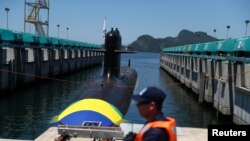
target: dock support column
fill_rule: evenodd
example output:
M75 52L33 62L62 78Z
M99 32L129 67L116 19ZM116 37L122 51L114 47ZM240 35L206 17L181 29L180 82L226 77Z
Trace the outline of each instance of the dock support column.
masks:
M49 75L49 56L48 49L46 48L44 48L40 51L42 51L42 58L41 67L41 71L40 71L42 76L44 76L48 77Z
M199 94L200 85L201 81L200 83L201 80L200 77L202 71L201 68L201 63L202 65L201 60L200 58L194 58L193 62L192 77L192 90L197 94Z
M192 86L192 78L191 80L192 76L192 57L188 56L187 59L186 69L185 74L185 85L189 88L193 87Z
M8 89L10 87L8 81L9 81L9 77L12 77L9 75L12 75L9 71L10 66L14 64L10 64L10 60L12 63L15 58L14 55L14 48L7 47L3 47L1 48L0 49L0 89ZM16 72L13 72L13 76L15 73ZM14 83L13 85L15 85Z
M62 67L62 63L61 58L62 60L61 56L62 58L60 51L61 53L60 49L55 49L53 50L54 52L54 56L55 57L51 58L53 63L54 71L54 75L60 75L61 73Z
M77 49L75 50L76 56L75 66L76 70L80 70L81 66L82 66L81 63L81 50L79 49Z
M211 60L207 60L206 64L207 66L206 65L207 69L207 73L205 79L205 94L204 98L206 102L213 102L213 68L214 70L213 65L213 61Z
M217 63L215 79L217 79L217 88L215 92L214 99L214 107L224 115L231 115L233 111L233 94L234 94L233 90L234 82L232 81L233 77L232 75L233 73L232 68L233 64L232 63L227 61L222 61L224 62L219 62Z
M24 69L25 67L24 72L24 83L28 83L36 81L35 80L35 72L36 74L35 67L35 62L34 57L35 59L34 50L33 48L25 48L25 52Z
M178 65L178 56L176 55L174 55L173 64L174 64L174 68L173 72L174 74L174 76L177 80L177 76L178 70L177 71Z
M6 79L8 79L8 77L9 77L7 72L5 71L6 69L5 65L6 63L7 57L7 53L6 49L2 48L0 48L0 89L6 89L8 86L7 82L6 84Z
M234 101L233 118L233 122L237 124L250 124L250 104L249 106L250 100L250 93L249 82L250 64L237 63L236 83L235 90Z
M181 70L180 72L181 68L181 56L177 56L177 79L180 80Z
M180 81L183 83L185 83L186 67L187 57L185 56L183 56L181 60L182 60L181 63L182 61L181 65L182 63L181 68L181 77Z
M86 68L87 64L86 53L86 51L82 49L81 51L82 53L81 59L82 65L81 69Z

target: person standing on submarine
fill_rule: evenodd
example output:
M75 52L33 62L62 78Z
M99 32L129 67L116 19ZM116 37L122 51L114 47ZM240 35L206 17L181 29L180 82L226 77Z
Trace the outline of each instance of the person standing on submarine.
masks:
M125 136L124 141L176 141L177 137L176 136L175 128L176 124L175 119L174 119L170 117L165 117L162 111L162 106L163 102L166 97L166 94L160 89L156 87L150 86L145 88L137 95L135 95L131 98L137 102L137 107L141 116L145 118L147 120L143 127L142 128L137 134L131 132Z

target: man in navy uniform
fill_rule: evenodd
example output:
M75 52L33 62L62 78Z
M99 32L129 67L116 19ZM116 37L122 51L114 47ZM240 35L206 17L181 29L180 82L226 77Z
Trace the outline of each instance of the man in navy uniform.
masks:
M170 117L165 117L162 111L162 105L164 100L166 96L166 94L160 89L159 88L150 86L151 87L144 88L138 95L134 95L133 98L137 103L137 105L140 115L144 117L147 121L146 122L142 128L137 134L133 133L129 133L124 139L124 141L176 141L176 137L175 128L176 124L175 119L174 119Z

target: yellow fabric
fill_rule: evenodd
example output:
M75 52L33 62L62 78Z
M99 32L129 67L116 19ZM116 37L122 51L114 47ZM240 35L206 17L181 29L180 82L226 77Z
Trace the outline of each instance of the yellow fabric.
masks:
M119 113L119 111L116 111L114 108L114 106L107 102L99 99L84 99L79 101L75 103L74 103L64 110L58 117L58 121L59 121L70 114L75 113L73 112L83 111L85 110L97 112L105 116L110 119L113 123L117 125L118 124L122 121L122 117Z

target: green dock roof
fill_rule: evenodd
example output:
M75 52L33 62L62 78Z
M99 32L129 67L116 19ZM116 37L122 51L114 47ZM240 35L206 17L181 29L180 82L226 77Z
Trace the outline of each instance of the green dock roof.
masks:
M209 43L205 43L204 51L214 53L216 53L218 44L218 42L207 42Z
M238 39L234 47L234 51L237 51L250 52L250 37L244 37L239 39Z
M196 53L203 53L204 51L205 44L203 43L199 44L196 44L194 51Z
M218 42L217 51L223 52L227 52L232 53L234 51L234 47L237 41L236 39L225 39L227 40L223 40Z
M3 41L8 41L9 42L14 41L14 35L12 31L3 29L0 29L0 40Z

